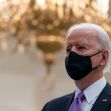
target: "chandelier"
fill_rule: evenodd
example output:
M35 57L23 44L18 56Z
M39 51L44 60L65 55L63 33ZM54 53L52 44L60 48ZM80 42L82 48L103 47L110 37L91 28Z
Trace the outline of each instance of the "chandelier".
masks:
M98 3L102 3L102 1L104 1L108 3L108 0L0 0L0 35L1 49L6 50L11 47L11 51L15 50L19 52L22 52L27 51L30 46L33 45L42 51L45 63L47 67L48 72L50 72L51 67L54 62L56 52L58 52L64 45L64 38L66 34L66 31L71 25L82 22L89 22L96 23L101 25L109 32L111 32L110 21L110 16L108 19L108 14L98 6ZM12 39L14 42L12 46L9 45L9 41Z

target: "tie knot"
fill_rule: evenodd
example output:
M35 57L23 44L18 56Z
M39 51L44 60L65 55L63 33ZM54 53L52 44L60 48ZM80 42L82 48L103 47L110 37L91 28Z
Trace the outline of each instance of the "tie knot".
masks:
M76 99L80 99L82 102L85 98L85 96L83 92L81 92L77 95Z

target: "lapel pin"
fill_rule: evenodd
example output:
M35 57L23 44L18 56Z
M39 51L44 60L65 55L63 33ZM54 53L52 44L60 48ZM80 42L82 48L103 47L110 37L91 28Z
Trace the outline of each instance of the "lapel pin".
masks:
M109 100L106 99L104 99L100 101L106 102Z

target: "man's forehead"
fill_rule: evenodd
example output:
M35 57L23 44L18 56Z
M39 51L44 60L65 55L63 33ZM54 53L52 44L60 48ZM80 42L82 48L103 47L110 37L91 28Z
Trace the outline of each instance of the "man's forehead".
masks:
M77 44L86 45L90 44L88 45L93 45L97 43L98 45L99 41L99 40L97 36L98 36L98 34L95 30L83 29L79 29L81 30L76 30L72 31L72 33L67 37L66 41L66 45Z
M92 40L90 39L94 40L98 39L98 34L96 30L86 29L76 29L78 30L74 30L69 34L68 35L66 41L78 39L78 40L80 39L84 40L82 39L88 39Z
M86 29L83 28L81 29L76 29L70 32L69 31L68 37L73 36L80 35L84 35L82 34L86 35L90 35L92 34L96 36L98 35L96 34L98 34L96 30L92 29L84 28Z

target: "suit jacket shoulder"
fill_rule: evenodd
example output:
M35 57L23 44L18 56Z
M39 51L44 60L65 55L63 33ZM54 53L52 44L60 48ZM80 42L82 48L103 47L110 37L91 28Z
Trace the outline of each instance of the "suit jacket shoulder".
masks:
M74 95L74 93L70 93L72 94L68 94L64 96L54 99L50 101L43 107L42 111L59 111L57 110L62 111L67 111L70 106L72 100Z
M98 97L91 110L92 111L111 111L111 87L109 83L107 83L105 87L102 91ZM96 93L96 92L95 91L95 93Z

